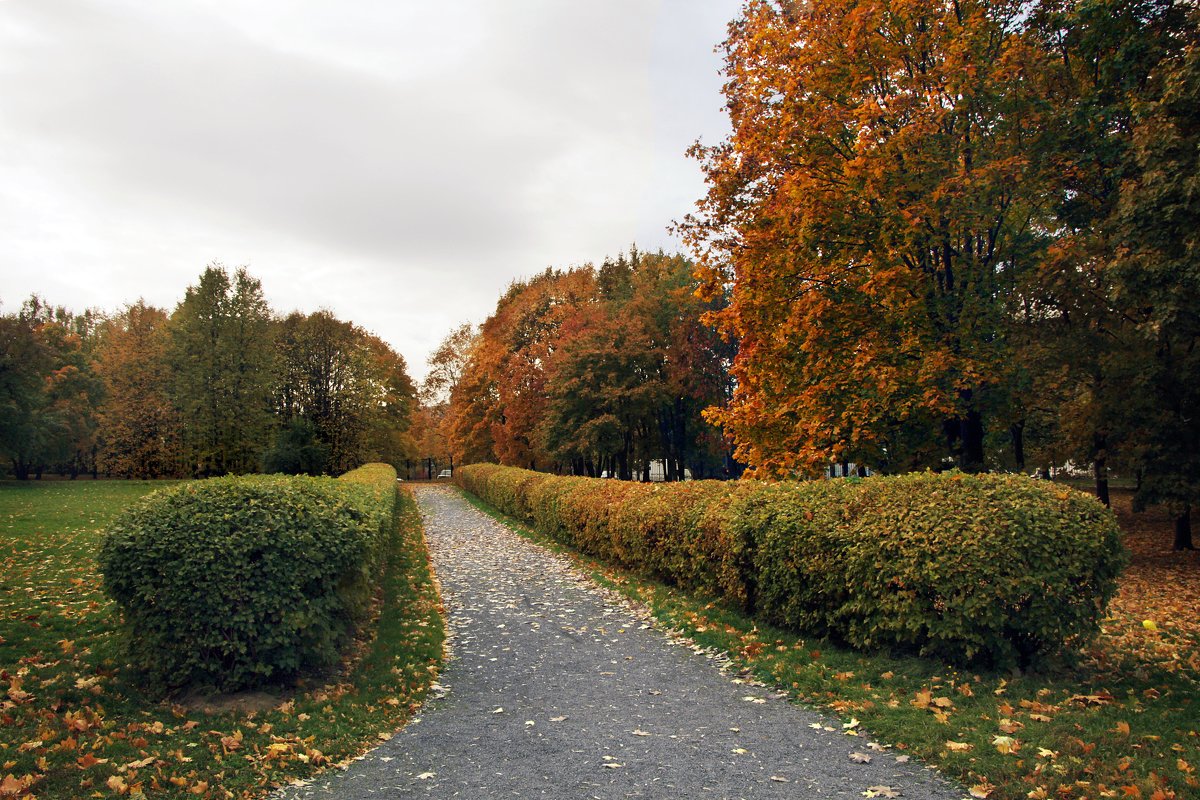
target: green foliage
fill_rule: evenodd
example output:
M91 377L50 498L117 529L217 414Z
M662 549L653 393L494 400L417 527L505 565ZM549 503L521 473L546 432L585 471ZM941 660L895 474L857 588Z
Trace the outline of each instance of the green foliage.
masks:
M325 472L329 459L329 447L320 441L316 429L312 423L302 418L297 418L276 432L272 447L263 457L263 472L271 473L320 475Z
M97 423L96 408L104 397L104 388L90 367L97 315L90 311L75 315L63 308L50 306L35 295L25 301L17 314L0 317L0 455L10 460L14 474L21 480L50 468L74 476L95 466L94 449Z
M828 635L861 649L893 647L956 662L978 661L1005 666L1028 663L1096 633L1124 559L1115 519L1095 499L1081 493L1018 476L915 473L898 477L767 485L742 500L731 512L734 528L755 542L758 611L764 619L795 629Z
M278 419L286 426L301 422L312 435L313 443L326 451L319 471L338 473L369 461L386 461L395 465L412 454L407 432L415 394L404 360L385 343L355 324L338 320L326 310L305 316L296 312L277 323L277 357L281 374L274 388L274 403ZM276 451L284 444L277 441Z
M168 358L174 371L173 399L183 426L182 438L185 472L203 477L231 473L254 472L271 426L270 397L276 368L273 348L271 312L263 294L261 282L239 267L231 278L223 267L214 263L203 272L196 286L190 287L169 320L171 344Z
M457 470L456 478L462 487L561 542L613 564L643 572L682 588L699 590L755 612L765 621L842 641L861 649L895 648L954 662L1024 665L1095 634L1124 560L1114 517L1096 501L1079 492L1017 476L916 473L897 477L796 483L698 482L656 485L547 475L492 465L472 465Z
M133 663L163 687L206 686L232 691L335 665L357 626L366 618L395 508L395 472L387 465L369 465L335 480L319 478L271 476L228 477L189 483L154 493L129 509L112 524L98 556L107 593L122 607Z

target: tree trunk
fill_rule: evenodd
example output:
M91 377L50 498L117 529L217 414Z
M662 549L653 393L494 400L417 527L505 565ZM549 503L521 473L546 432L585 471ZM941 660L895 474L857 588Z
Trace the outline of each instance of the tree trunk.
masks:
M984 432L982 416L977 410L970 410L961 421L962 453L961 468L964 472L973 473L978 473L986 471L984 456Z
M1107 466L1106 465L1106 459L1102 457L1097 457L1094 462L1095 489L1097 498L1107 507L1111 507Z
M1190 521L1190 504L1185 506L1183 512L1177 516L1175 520L1174 543L1173 550L1178 551L1196 549L1193 543Z
M1022 420L1011 426L1010 431L1012 442L1014 460L1018 471L1024 472L1025 468L1024 429L1026 421Z

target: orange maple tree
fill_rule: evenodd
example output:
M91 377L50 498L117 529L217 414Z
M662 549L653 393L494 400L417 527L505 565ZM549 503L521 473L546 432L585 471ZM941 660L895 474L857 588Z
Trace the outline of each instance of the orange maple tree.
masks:
M1038 158L1039 106L1031 80L1046 56L1019 29L1025 3L1003 1L938 3L816 0L804 3L756 0L729 29L725 91L733 130L727 142L692 150L703 163L710 189L682 230L701 257L700 270L709 297L729 293L731 303L714 318L741 342L734 370L737 385L731 405L711 414L735 438L740 456L763 474L815 471L830 460L857 459L898 470L952 455L964 470L983 469L984 418L1003 405L1012 357L1006 330L1020 275L1042 244L1037 188L1045 166Z

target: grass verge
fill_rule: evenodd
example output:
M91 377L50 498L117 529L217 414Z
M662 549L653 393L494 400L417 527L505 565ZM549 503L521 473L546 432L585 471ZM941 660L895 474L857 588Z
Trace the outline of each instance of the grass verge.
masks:
M604 565L525 526L464 492L470 503L530 539L566 555L601 583L648 607L657 619L703 646L728 653L747 673L790 693L794 700L839 714L847 736L865 736L928 762L962 783L971 797L992 800L1095 798L1141 798L1159 800L1200 796L1199 739L1200 640L1186 619L1175 626L1170 608L1146 609L1141 592L1121 590L1130 602L1141 602L1132 613L1117 600L1099 639L1070 663L1020 675L957 670L929 660L883 654L864 654L766 626L707 598L684 593L650 579ZM1140 584L1155 581L1135 559L1134 579ZM1155 612L1159 621L1149 631L1136 616Z
M117 511L163 483L83 481L36 484L0 483L0 798L123 797L255 798L271 789L357 755L402 725L413 713L440 668L444 631L440 603L431 575L420 518L410 495L403 490L374 639L360 643L356 660L336 675L278 692L171 702L146 694L137 676L124 665L113 605L103 594L94 559L105 527Z

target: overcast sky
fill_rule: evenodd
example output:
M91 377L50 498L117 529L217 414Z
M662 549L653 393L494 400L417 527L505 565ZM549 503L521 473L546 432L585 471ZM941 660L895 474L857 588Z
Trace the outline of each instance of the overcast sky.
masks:
M735 0L345 0L104 0L0 0L0 311L12 313L31 292L69 308L114 310L138 298L171 310L209 262L250 267L276 311L327 309L380 335L405 357L415 378L423 377L427 355L458 322L482 322L510 281L545 269L599 261L636 243L645 250L682 248L665 230L704 194L699 166L683 153L697 137L714 144L726 134L717 46L741 4Z

